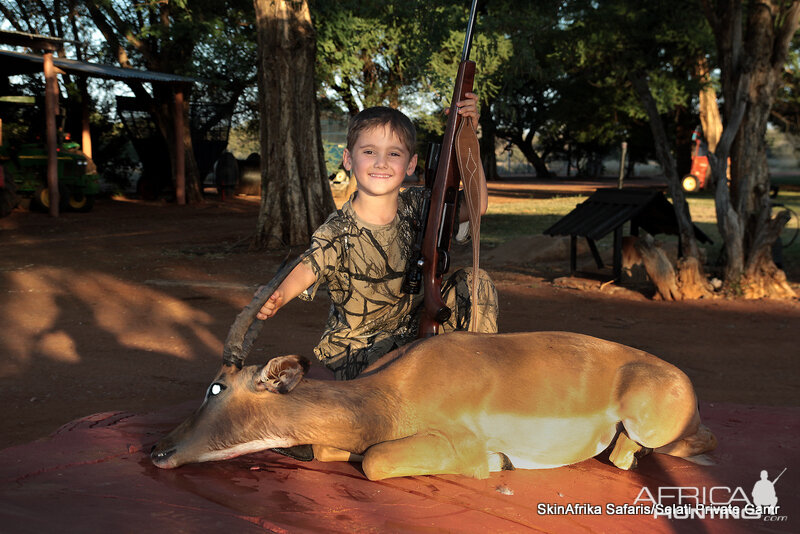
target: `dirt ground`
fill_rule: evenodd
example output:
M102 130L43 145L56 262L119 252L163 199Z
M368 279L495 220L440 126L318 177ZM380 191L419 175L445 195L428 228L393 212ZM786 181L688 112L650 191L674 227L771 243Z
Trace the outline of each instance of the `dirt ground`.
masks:
M64 423L92 413L120 410L142 413L201 397L220 364L223 339L236 314L249 301L255 288L269 279L288 251L249 252L246 245L256 225L257 199L241 197L224 202L214 199L200 205L182 207L155 202L99 200L91 214L66 213L57 219L19 209L0 221L0 376L0 448L46 436ZM690 302L655 302L636 292L590 282L585 289L572 289L552 283L567 267L566 256L546 264L530 262L523 249L519 255L487 250L485 267L497 283L501 305L500 330L504 332L532 330L567 330L589 334L641 348L678 365L691 377L702 400L750 405L797 406L800 401L800 378L797 371L800 301L731 301L718 299ZM291 353L309 355L319 336L329 307L322 293L314 303L292 302L267 324L248 362L262 362L273 355ZM467 260L469 251L462 251L456 259ZM492 195L491 203L508 197Z

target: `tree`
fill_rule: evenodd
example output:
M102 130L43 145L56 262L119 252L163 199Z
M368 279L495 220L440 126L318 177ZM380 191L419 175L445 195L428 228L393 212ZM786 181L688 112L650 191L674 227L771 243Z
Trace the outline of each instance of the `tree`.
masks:
M796 34L791 48L789 60L784 68L782 84L771 112L773 121L782 131L786 133L796 153L800 153L800 39Z
M125 67L141 68L202 78L206 83L196 85L193 90L194 101L210 94L215 102L225 101L235 103L246 87L255 83L255 67L251 58L255 52L252 3L248 0L172 2L121 0L40 0L32 1L16 0L0 9L12 26L22 31L39 32L67 39L62 58L72 54L79 60L117 63ZM131 81L128 85L142 108L150 112L175 163L173 89L156 85L150 89L147 84ZM183 157L187 165L187 197L198 202L201 198L200 179L192 148L188 111L190 102L186 99L184 105ZM77 84L68 76L61 76L67 92L66 108L77 109L76 101L88 98L83 78L78 78ZM108 107L108 89L93 92L101 107ZM67 129L71 122L79 114L71 113L68 117ZM101 85L94 79L91 84L96 88Z
M317 75L321 82L320 97L352 116L367 106L386 105L403 109L416 123L420 145L439 138L444 130L444 110L448 107L458 63L462 49L469 3L462 0L449 0L432 3L422 0L378 0L367 3L355 0L316 0L311 3L312 13L318 33ZM490 112L492 99L497 91L497 72L510 55L510 42L504 30L493 23L492 6L486 5L479 13L471 54L477 65L475 87L483 102L481 118L481 152L489 178L496 175L494 160L495 140Z
M346 0L336 2L317 0L311 7L317 33L317 76L321 83L321 97L332 99L352 116L364 108L379 105L400 106L403 98L403 90L414 84L415 76L409 68L413 54L413 39L409 38L414 27L413 2L399 3L388 0L382 0L368 3Z
M675 142L681 123L674 119L672 136L665 119L666 115L681 116L700 86L690 76L703 52L703 30L689 14L693 3L687 0L665 4L643 4L626 0L599 2L574 2L575 37L570 40L583 70L595 73L595 84L600 87L613 86L623 88L631 96L624 98L617 93L613 105L619 115L645 118L649 124L657 157L666 178L678 225L684 259L678 265L678 278L683 281L680 290L684 298L695 298L709 294L710 289L704 276L690 211L682 188L675 157Z
M261 209L253 245L257 247L276 247L296 245L307 245L313 232L335 208L325 169L325 161L320 129L319 109L316 97L315 65L316 41L307 0L254 0L258 41L258 73L262 175Z
M545 162L551 148L539 143L553 127L552 110L557 104L560 94L554 88L564 71L561 63L549 61L561 30L559 26L559 2L520 3L503 1L488 3L481 26L498 52L484 54L492 67L485 77L490 92L482 100L487 104L482 111L481 120L484 135L494 136L516 146L535 169L537 176L545 177L550 175ZM494 138L490 142L481 142L482 151L494 150Z
M252 11L247 0L196 0L192 2L165 2L157 0L109 0L93 1L85 0L81 2L93 23L104 39L106 56L124 67L136 67L161 72L200 77L213 81L216 95L223 94L234 104L252 78L247 43L252 41ZM177 155L173 124L176 112L173 88L154 83L150 91L139 81L126 82L140 104L150 112L167 144L173 164L173 183L175 172L175 163L180 157L186 161L186 194L188 201L202 201L201 179L194 156L189 117L189 98L184 99L182 113L184 117L183 152Z
M702 7L715 36L724 104L725 125L716 149L710 153L710 161L716 187L715 198L718 226L724 240L726 253L725 280L730 288L750 298L795 296L783 272L772 262L771 247L790 217L785 210L772 217L769 195L770 188L766 152L766 127L781 82L790 44L800 22L800 0L783 1L775 0L747 3L735 0L702 0ZM731 162L730 185L726 178L728 155Z

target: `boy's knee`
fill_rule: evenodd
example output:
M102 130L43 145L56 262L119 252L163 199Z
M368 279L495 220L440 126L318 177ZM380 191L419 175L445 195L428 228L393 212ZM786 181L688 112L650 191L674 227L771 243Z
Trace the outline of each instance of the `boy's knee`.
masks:
M466 330L470 323L472 295L472 285L473 269L465 268L456 271L448 278L446 284L442 286L446 304L455 310L445 330ZM478 323L478 331L482 333L497 333L497 319L499 307L496 287L486 271L479 269L477 274L478 278L477 291L477 305L480 316Z

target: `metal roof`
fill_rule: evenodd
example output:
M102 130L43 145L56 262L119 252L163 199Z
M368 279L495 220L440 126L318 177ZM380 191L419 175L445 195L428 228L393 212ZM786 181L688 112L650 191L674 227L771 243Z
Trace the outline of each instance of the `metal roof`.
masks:
M201 81L197 79L178 75L98 64L53 57L54 66L64 72L81 76L86 76L124 81L134 81L170 84L185 84ZM4 50L0 50L0 70L7 74L15 74L39 72L43 69L43 59L41 55Z
M21 46L36 49L54 51L60 49L66 41L61 38L10 30L0 30L0 43L15 46Z
M600 189L557 222L542 233L553 236L559 235L582 236L597 241L629 221L653 235L661 233L679 235L677 220L673 207L660 190L636 189ZM711 239L694 224L695 238L704 243L712 243Z

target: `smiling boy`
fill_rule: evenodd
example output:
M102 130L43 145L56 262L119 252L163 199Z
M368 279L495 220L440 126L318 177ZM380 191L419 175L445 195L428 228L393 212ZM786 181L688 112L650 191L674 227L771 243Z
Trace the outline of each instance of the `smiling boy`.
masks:
M273 316L278 309L297 296L310 301L323 283L327 284L332 307L322 338L314 350L316 357L332 371L337 379L352 379L384 354L416 338L422 297L403 293L401 289L413 242L420 225L423 188L413 187L400 192L406 176L413 173L417 164L415 129L409 119L399 111L386 107L367 108L353 118L349 126L343 164L358 184L357 192L314 233L307 257L293 270L261 309L257 317L262 320ZM471 270L459 270L446 280L442 289L444 300L455 311L442 331L462 330L469 324ZM478 295L481 331L496 332L497 302L496 290L487 275L481 270ZM458 102L459 112L465 119L477 121L477 96L468 92L466 100ZM485 181L481 172L482 182L481 214L486 211L488 200ZM459 221L467 221L467 211L464 207L459 213Z

